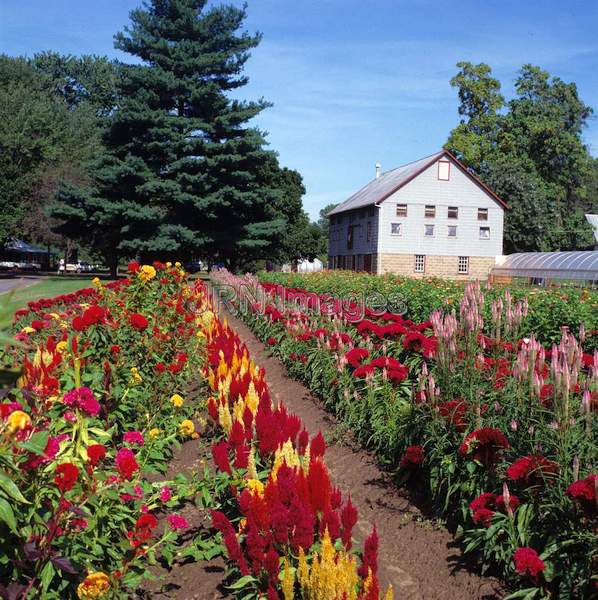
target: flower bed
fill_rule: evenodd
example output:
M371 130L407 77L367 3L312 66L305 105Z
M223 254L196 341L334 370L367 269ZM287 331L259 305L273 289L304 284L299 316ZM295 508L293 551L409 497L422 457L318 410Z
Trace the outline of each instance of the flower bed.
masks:
M158 558L170 565L177 558L208 559L220 553L228 556L231 568L226 577L232 594L243 597L379 600L380 592L377 576L377 537L374 529L361 556L353 547L351 532L357 520L356 508L332 485L323 457L326 448L321 435L310 437L299 418L271 402L263 371L256 367L236 335L213 314L201 282L190 287L179 265L157 263L153 266L130 264L130 278L104 286L96 279L93 287L69 295L33 302L15 315L14 343L3 350L4 380L21 375L17 383L3 389L0 410L0 598L132 598ZM200 436L203 442L213 442L212 451L217 471L165 480L164 473L179 443ZM188 503L211 510L215 531L182 541L189 524L180 512Z
M356 293L365 295L374 293L386 296L397 295L404 301L407 311L405 316L414 321L425 321L433 311L459 305L464 293L464 283L455 281L429 278L419 279L390 275L380 276L348 271L325 271L312 274L261 272L258 277L265 283L278 284L294 289L300 289L321 294L328 293L341 297ZM522 334L528 336L533 334L537 340L546 345L557 343L561 337L561 326L566 325L575 333L583 322L587 333L585 348L589 353L598 348L598 291L570 286L549 289L520 286L510 286L510 294L515 302L527 299L529 311L522 324ZM484 317L488 322L491 316L489 312L490 301L504 295L505 287L496 285L484 290L488 302L484 310Z
M522 338L527 306L505 295L488 300L478 285L467 285L456 311L434 311L425 322L416 323L396 313L369 311L364 319L355 323L350 310L339 312L340 305L328 296L263 283L264 301L260 301L257 279L238 278L222 270L214 275L216 282L236 289L239 302L244 292L250 292L240 315L282 360L291 374L307 383L354 432L361 443L375 449L383 462L397 471L398 480L424 483L439 512L459 527L466 552L475 552L484 568L496 568L518 590L510 597L589 597L596 591L597 543L596 413L598 406L598 353L583 352L584 327L578 339L566 332L557 343L545 349L534 337Z

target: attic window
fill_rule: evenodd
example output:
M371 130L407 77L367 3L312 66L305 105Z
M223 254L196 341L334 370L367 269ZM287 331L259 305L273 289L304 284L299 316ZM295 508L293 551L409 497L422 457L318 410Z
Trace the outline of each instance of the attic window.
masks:
M450 162L446 160L439 160L438 163L438 180L443 180L448 181L450 178Z

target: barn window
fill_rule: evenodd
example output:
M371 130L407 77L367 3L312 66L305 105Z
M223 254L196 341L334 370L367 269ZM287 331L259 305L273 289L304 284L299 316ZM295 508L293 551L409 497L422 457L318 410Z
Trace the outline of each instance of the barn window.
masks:
M391 223L391 235L401 235L402 233L402 223Z
M425 236L430 237L434 236L434 225L425 225Z
M448 218L451 219L457 219L458 217L458 207L450 207L449 205L448 210Z
M425 272L425 255L415 255L414 272L421 273Z
M428 218L434 218L436 214L436 206L434 205L425 205L425 217Z
M479 230L479 235L480 239L490 239L490 227L480 227Z
M397 204L396 207L396 216L401 217L407 217L407 204Z
M448 237L456 237L457 235L457 226L453 225L449 225L448 228Z
M448 181L450 178L450 161L438 161L438 179Z
M465 256L459 256L458 259L458 273L461 274L467 274L469 269L469 257Z
M488 208L478 208L478 220L482 220L484 221L488 220Z

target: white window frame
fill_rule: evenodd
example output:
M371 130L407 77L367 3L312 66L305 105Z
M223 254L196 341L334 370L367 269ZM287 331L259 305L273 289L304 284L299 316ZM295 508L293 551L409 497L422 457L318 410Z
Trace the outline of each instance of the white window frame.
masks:
M425 271L426 256L424 255L415 255L414 258L414 272L417 273L424 273Z
M469 272L469 257L467 256L459 256L458 259L458 274L468 274Z
M435 232L435 228L434 224L425 224L424 227L424 237L434 237L435 235L434 230ZM431 232L429 235L427 232L429 227L430 229L431 227Z
M401 236L403 231L403 223L401 222L391 222L390 234L394 236ZM393 226L396 226L394 225L398 225L399 229L399 231L397 232L393 232Z
M441 181L450 181L450 175L451 165L450 161L446 160L439 160L438 162L437 179Z

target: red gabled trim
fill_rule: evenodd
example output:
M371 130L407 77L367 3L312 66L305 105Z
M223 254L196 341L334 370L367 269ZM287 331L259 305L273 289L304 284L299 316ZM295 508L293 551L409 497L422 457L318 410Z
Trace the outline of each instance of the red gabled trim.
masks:
M476 175L468 170L466 166L447 150L444 150L444 153L452 159L461 170L465 174L476 183L504 208L508 210L508 204L503 200L494 192Z
M410 182L433 164L444 156L448 156L456 165L460 170L494 199L498 203L505 209L509 209L507 203L504 201L496 194L474 174L469 171L466 166L447 150L443 150L443 153L439 157L438 153L432 156L431 159L422 166L407 179L382 197L378 201L374 202L375 205L379 205L390 196Z

